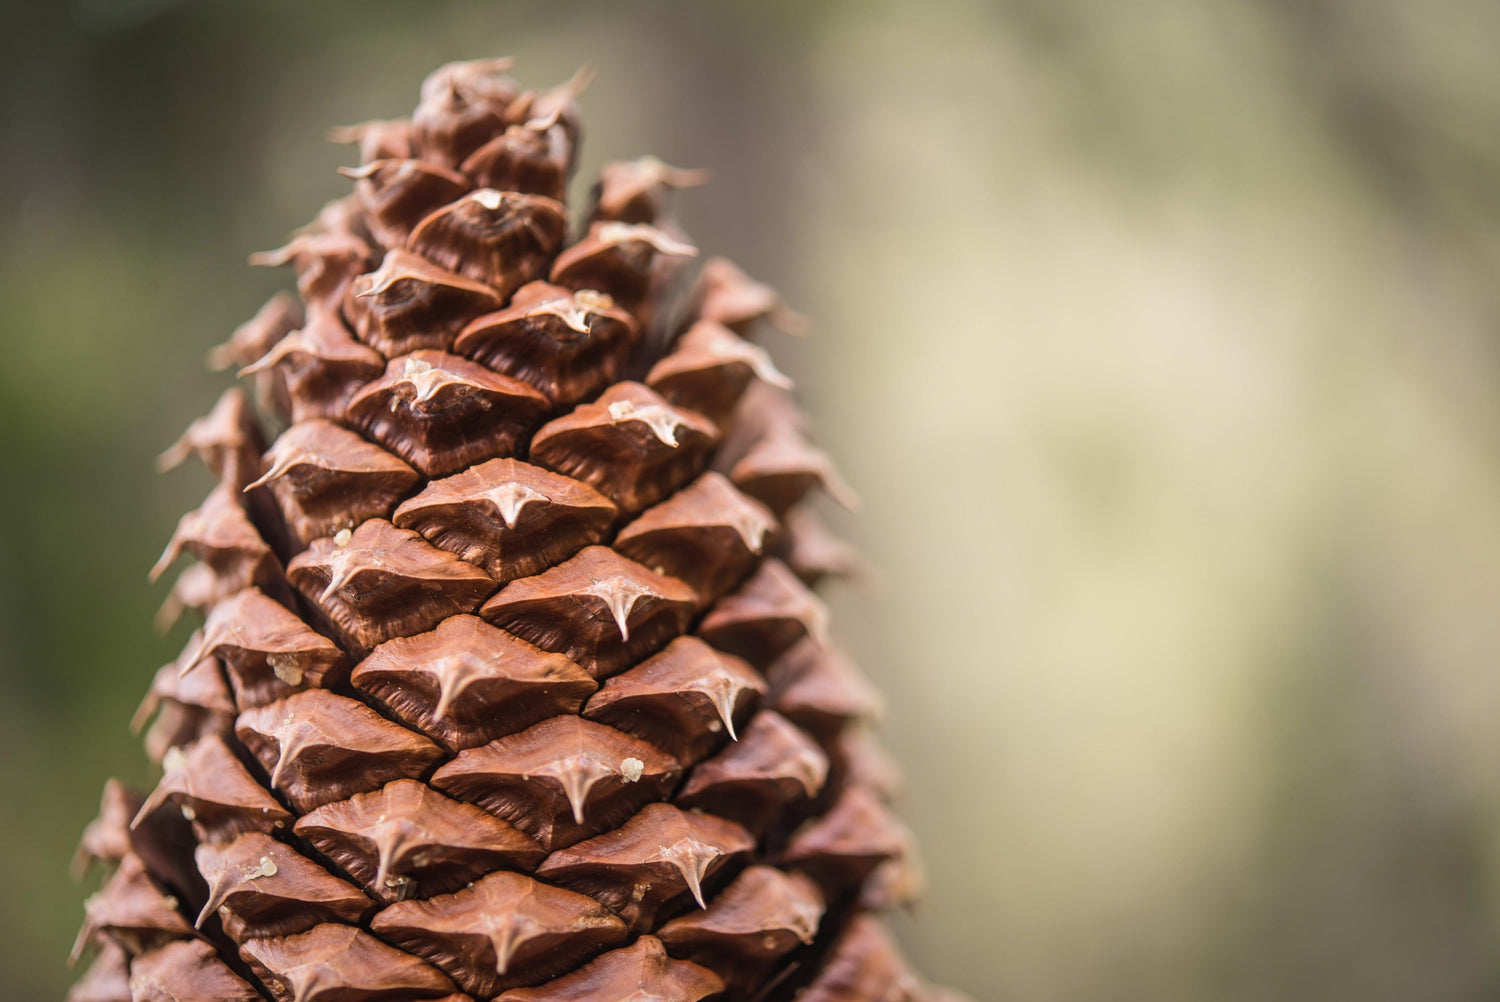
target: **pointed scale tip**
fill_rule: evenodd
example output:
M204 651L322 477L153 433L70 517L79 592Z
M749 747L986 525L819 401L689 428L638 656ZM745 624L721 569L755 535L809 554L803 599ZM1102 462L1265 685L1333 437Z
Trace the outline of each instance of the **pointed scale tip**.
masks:
M502 975L508 973L509 965L515 954L517 945L517 935L515 926L513 922L507 924L503 929L495 931L490 937L495 956L495 967L497 972Z
M385 893L386 889L394 886L391 880L391 873L405 840L404 834L397 825L383 825L376 842L377 870L374 885L378 893Z
M226 370L232 366L235 360L233 347L228 344L220 344L208 350L205 356L205 364L209 371L218 372Z
M464 680L453 673L444 673L439 676L439 695L432 712L433 719L446 720L451 709L453 701L461 694Z
M155 468L158 473L166 473L180 466L192 455L193 449L185 434L156 457Z
M156 583L171 566L181 554L181 545L175 538L166 547L157 560L149 570L147 576L149 583Z
M579 594L588 594L600 599L604 603L618 627L622 642L628 643L630 638L629 618L640 600L654 594L649 586L628 579L622 575L616 575L579 590Z
M94 930L91 927L87 920L79 931L71 948L67 960L67 966L72 969L85 954Z
M231 878L231 871L226 870L218 873L214 878L211 884L208 897L194 922L194 929L201 929L203 925L227 900L238 881ZM232 877L238 877L239 873L234 873Z
M159 708L161 700L154 684L147 692L137 707L128 724L130 732L134 735L138 735Z
M186 610L186 606L175 593L170 593L159 608L153 617L152 624L154 631L160 636L164 636L170 632Z
M591 64L584 63L571 77L558 88L574 98L582 96L592 84L597 74L596 68Z
M670 846L661 847L661 856L677 870L700 909L706 909L706 902L702 887L702 882L713 863L720 858L720 854L703 843L694 839L683 839Z
M703 186L711 182L713 174L708 168L680 168L665 163L655 158L644 158L649 168L653 169L660 182L678 189Z
M208 654L217 644L217 640L211 641L206 635L191 654L183 662L178 671L178 678L185 678Z
M550 503L552 499L540 491L520 482L507 482L488 491L483 495L496 509L507 529L514 529L524 508L532 502Z
M273 250L254 252L247 256L247 260L250 265L256 267L281 267L291 262L297 251L296 240Z
M559 768L552 774L559 783L569 804L574 821L579 825L584 824L587 802L590 791L604 776L597 763L581 757L576 757L559 763Z
M768 313L767 318L775 329L779 330L788 335L796 337L807 337L811 335L813 327L812 321L807 315L780 304Z
M249 493L274 481L285 475L295 464L297 457L289 455L287 456L278 456L277 460L267 468L263 474L248 484L243 488L242 493Z
M136 830L145 820L152 813L164 803L172 791L163 789L162 785L158 785L146 799L130 822L129 827L132 831Z
M713 698L715 708L731 740L737 742L739 740L733 714L733 698L725 688Z

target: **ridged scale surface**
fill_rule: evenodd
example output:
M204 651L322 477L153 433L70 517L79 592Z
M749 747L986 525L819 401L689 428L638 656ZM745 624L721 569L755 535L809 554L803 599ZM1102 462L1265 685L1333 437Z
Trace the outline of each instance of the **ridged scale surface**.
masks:
M765 324L800 325L774 294L721 258L706 262L665 212L669 191L704 179L650 159L607 165L578 217L564 203L579 140L578 79L548 91L523 90L497 60L444 65L424 82L413 117L338 130L360 153L351 195L329 205L285 247L252 260L294 269L299 298L280 293L210 356L217 366L240 366L254 393L233 389L162 458L168 467L196 454L220 480L202 507L182 520L154 574L191 553L161 616L202 615L180 658L157 674L136 721L164 775L145 796L112 781L79 850L79 868L99 860L114 872L89 902L75 954L96 953L72 1002L273 998L290 1002L398 1002L419 999L880 1002L950 998L913 977L868 912L909 902L921 883L910 837L888 810L896 782L865 728L880 702L829 639L826 611L809 586L855 565L808 507L813 491L850 496L754 334Z

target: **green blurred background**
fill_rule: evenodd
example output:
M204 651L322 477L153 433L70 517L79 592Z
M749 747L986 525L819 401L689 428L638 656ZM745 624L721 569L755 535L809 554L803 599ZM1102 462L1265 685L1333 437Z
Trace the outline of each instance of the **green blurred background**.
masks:
M814 340L773 344L819 415L821 433L867 501L846 525L878 572L836 596L838 631L891 697L886 737L911 776L904 808L929 858L929 899L897 927L923 969L986 1000L1464 1000L1500 997L1500 65L1500 4L1456 0L1008 0L1004 2L388 2L384 0L34 0L4 4L0 304L0 997L57 998L82 895L65 864L107 774L149 778L126 721L154 669L182 643L149 627L162 593L143 577L176 520L209 486L200 471L153 477L150 461L223 387L201 358L287 278L242 265L347 186L333 171L352 154L322 142L326 126L405 112L425 71L449 58L512 53L524 80L549 85L592 63L585 166L647 152L715 171L716 183L681 200L688 232L782 287L819 325Z

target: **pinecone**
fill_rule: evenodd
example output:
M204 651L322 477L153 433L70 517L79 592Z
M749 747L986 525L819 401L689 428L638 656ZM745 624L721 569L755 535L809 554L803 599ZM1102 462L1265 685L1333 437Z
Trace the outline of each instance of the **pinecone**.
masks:
M210 358L251 377L255 399L234 388L162 458L168 467L196 454L220 480L201 507L183 518L153 575L191 554L161 613L164 625L191 611L204 619L177 660L158 672L135 721L163 777L147 796L111 780L78 857L115 867L87 907L74 955L97 953L72 1002L256 1000L303 1002L492 998L513 1002L741 999L838 1002L952 999L910 974L871 912L908 902L921 884L911 839L887 807L897 781L867 732L879 699L832 643L814 584L854 565L808 507L813 491L849 496L766 353L750 340L763 325L799 323L772 291L718 258L692 270L697 251L664 213L669 191L703 179L649 158L605 167L575 234L565 200L579 141L578 80L548 91L523 90L497 60L445 65L426 80L412 118L338 130L361 151L352 191L260 263L293 266L301 299L279 294ZM261 420L285 427L268 444Z

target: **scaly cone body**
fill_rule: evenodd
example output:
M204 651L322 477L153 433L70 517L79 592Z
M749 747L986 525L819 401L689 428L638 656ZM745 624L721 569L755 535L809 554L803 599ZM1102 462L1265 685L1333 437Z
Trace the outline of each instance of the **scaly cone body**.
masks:
M667 189L702 180L649 159L607 167L577 228L564 202L579 137L575 86L526 92L494 61L446 65L427 80L413 118L343 130L362 152L353 191L261 263L292 265L301 299L277 296L211 357L244 368L265 418L284 429L269 442L247 394L234 389L164 457L169 466L197 454L221 480L200 509L183 518L155 574L191 553L162 614L203 616L181 657L158 673L137 720L162 780L144 797L111 782L78 857L115 866L90 901L75 954L97 953L74 1001L276 999L285 1002L497 998L512 1002L743 999L867 1002L947 998L910 975L871 913L909 900L919 883L910 838L888 810L895 781L865 729L879 701L831 642L814 583L853 564L807 507L814 490L848 497L827 458L810 444L787 382L750 338L762 324L795 322L773 294L721 260L692 271L696 250L662 212Z

